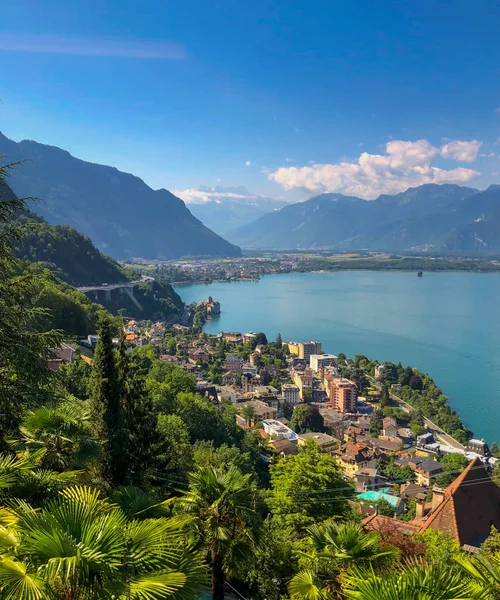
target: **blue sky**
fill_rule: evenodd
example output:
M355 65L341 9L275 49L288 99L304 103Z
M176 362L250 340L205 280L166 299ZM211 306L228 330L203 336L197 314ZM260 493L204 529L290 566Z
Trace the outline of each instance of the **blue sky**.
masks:
M0 27L1 82L0 130L15 140L28 138L62 147L81 158L112 165L140 176L153 187L182 191L205 185L241 185L258 193L295 200L328 190L359 194L366 198L428 181L469 183L480 188L500 181L500 50L498 39L500 4L495 0L412 1L256 0L167 1L95 0L17 0L2 7Z

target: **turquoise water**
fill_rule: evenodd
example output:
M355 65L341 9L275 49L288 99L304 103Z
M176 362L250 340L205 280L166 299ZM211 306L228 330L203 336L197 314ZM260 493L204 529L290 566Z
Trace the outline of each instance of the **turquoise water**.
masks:
M221 330L264 331L271 340L280 332L284 340L317 340L322 342L324 351L351 355L358 353L380 360L401 361L405 367L409 364L429 373L448 396L451 405L477 437L500 441L500 274L445 273L426 273L419 279L415 273L397 272L354 272L333 273L304 273L265 276L260 281L226 282L177 287L183 300L188 303L212 296L221 303L222 315L206 324L205 331L213 334Z

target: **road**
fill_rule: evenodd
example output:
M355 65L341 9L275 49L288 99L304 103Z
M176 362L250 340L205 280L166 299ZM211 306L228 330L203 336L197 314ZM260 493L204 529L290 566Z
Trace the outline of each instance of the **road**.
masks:
M432 421L424 417L424 425L431 431L432 431L435 437L441 440L450 446L460 450L465 450L465 446L461 444L444 431ZM410 412L413 408L412 406L402 399L396 396L392 393L390 393L390 398L402 407L406 412ZM381 387L377 381L370 376L367 378L379 389Z
M127 287L132 288L140 284L146 283L154 280L153 277L146 276L142 276L140 280L123 282L124 283L104 284L97 285L91 286L86 286L78 287L77 289L82 292L86 293L87 292L105 290L114 290Z
M424 417L424 424L435 436L443 441L448 445L464 451L465 447L445 432L438 426L430 420ZM401 406L408 413L413 407L409 404L400 398L391 393L390 395L391 399Z

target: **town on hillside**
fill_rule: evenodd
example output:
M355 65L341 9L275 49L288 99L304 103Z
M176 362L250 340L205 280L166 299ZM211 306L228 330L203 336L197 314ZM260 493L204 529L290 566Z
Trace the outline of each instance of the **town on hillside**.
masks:
M275 341L269 341L264 333L228 331L209 336L200 329L204 319L196 321L196 314L207 318L220 312L220 304L210 296L196 307L194 326L125 319L124 336L129 349L137 348L191 375L197 392L218 407L233 406L237 426L259 436L261 461L266 464L284 460L311 443L335 459L345 481L352 485L352 507L365 518L367 528L381 530L389 524L417 531L430 527L441 528L444 517L438 517L437 512L446 510L447 522L462 517L452 498L465 487L476 496L489 496L497 485L469 487L472 480L496 477L498 447L474 438L448 406L441 392L429 377L410 367L372 361L361 355L351 358L324 352L319 341L283 341L279 333ZM52 369L74 360L79 351L69 344L64 344L49 360ZM492 522L500 526L500 513L483 497L488 526L480 527L485 540ZM452 527L459 542L473 546L480 541L459 533L461 525L456 523ZM97 343L97 335L91 335L80 343L90 349ZM430 408L433 397L440 408ZM82 356L91 361L88 349Z

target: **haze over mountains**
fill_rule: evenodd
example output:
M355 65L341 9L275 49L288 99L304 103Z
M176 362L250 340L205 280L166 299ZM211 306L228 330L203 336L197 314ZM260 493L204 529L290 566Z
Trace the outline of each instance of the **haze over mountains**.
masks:
M22 164L12 170L9 182L15 193L21 197L34 197L40 199L34 210L52 224L69 225L91 239L99 249L119 260L134 257L171 259L189 255L240 256L241 249L229 243L204 225L188 210L183 201L165 189L153 190L139 178L112 167L90 163L76 158L62 149L27 140L17 143L10 140L0 133L0 153L8 156L10 160L25 160Z
M361 250L402 251L406 250L479 254L500 252L500 186L492 186L483 191L451 184L426 184L392 196L384 194L372 202L334 193L323 194L303 202L286 206L280 210L263 216L253 223L229 233L228 239L237 240L242 247L255 248L327 248Z
M237 228L242 227L256 220L265 214L278 210L287 205L285 201L260 196L249 191L244 186L228 187L219 186L211 187L201 185L198 189L179 192L180 197L186 201L192 213L206 225L221 236L225 236L231 231Z

